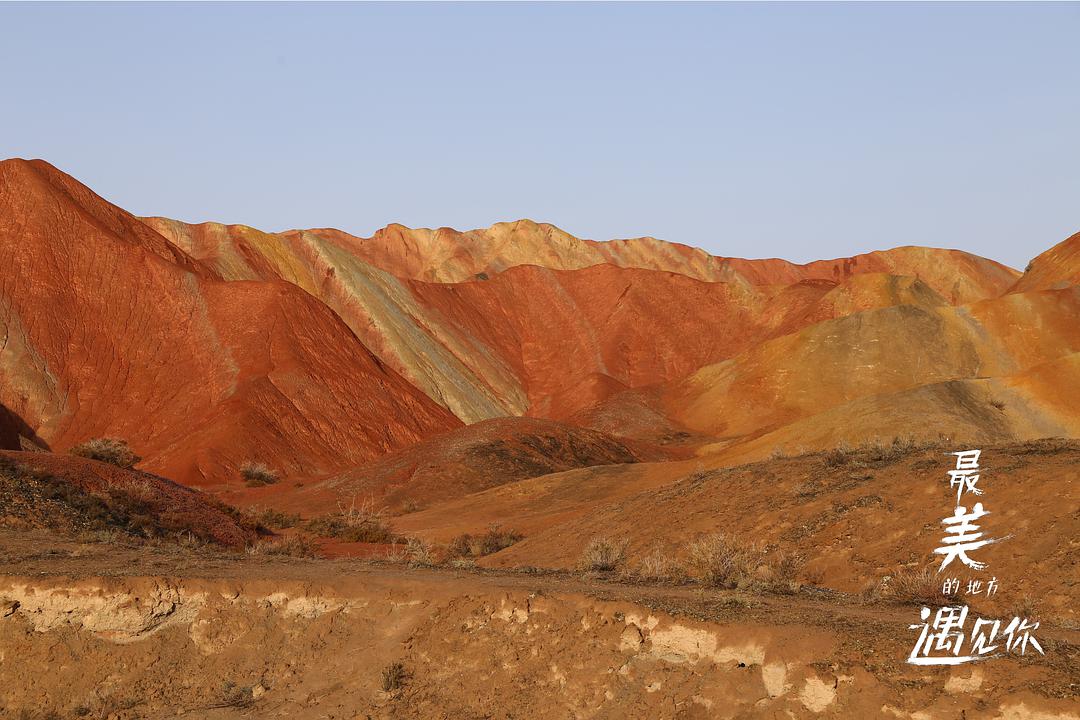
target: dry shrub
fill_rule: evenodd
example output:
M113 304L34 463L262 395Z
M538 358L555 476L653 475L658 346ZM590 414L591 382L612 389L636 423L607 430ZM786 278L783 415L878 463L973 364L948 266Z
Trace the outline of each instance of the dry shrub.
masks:
M756 570L763 558L763 553L758 546L739 542L722 534L712 534L698 539L688 547L688 564L691 572L697 579L706 584L718 587L734 587L745 586L753 580Z
M401 563L405 562L407 558L406 547L406 543L398 543L392 545L386 549L385 556L385 561L393 563Z
M403 687L408 678L408 674L404 666L401 662L394 662L382 670L382 690L385 692L391 692L399 689Z
M826 467L836 467L848 465L857 468L891 465L914 452L928 448L932 443L920 443L909 437L895 436L891 442L879 439L866 441L854 447L843 441L834 448L823 453Z
M618 568L624 559L628 541L624 540L617 541L606 537L594 537L584 549L579 563L582 569L594 571L612 571Z
M1024 443L1013 452L1017 455L1041 455L1056 454L1067 451L1076 449L1080 449L1080 445L1075 441L1059 437L1050 437L1029 441Z
M502 530L498 523L493 523L485 534L476 536L466 533L455 537L447 547L447 553L449 557L479 557L489 555L500 551L523 539L525 536L512 530Z
M261 510L253 509L249 512L249 516L256 525L266 528L275 529L286 529L294 527L300 522L300 515L293 513L288 513L271 508L267 508Z
M212 708L227 708L231 707L240 708L250 707L254 702L253 691L251 687L245 686L239 686L231 681L225 681L223 688L220 701L211 705Z
M945 595L943 591L944 578L938 575L932 567L928 566L921 569L904 568L892 575L883 579L877 591L877 596L895 602L925 605L944 605L955 599L955 595Z
M825 464L830 467L836 467L846 464L855 451L851 447L846 441L841 441L837 446L825 452L824 455Z
M248 461L243 464L240 469L240 473L248 487L258 487L275 484L280 480L279 474L271 469L263 463Z
M677 583L685 581L687 573L684 567L677 561L658 547L653 549L640 560L628 576L638 580L654 582Z
M108 463L122 468L129 469L135 466L142 459L132 451L125 440L117 438L94 438L72 447L69 452L74 455Z
M1011 617L1013 616L1025 619L1031 619L1035 618L1041 614L1041 603L1037 597L1028 592L1024 592L1016 603L1014 608L1007 614Z
M354 496L349 505L339 504L338 512L310 519L303 525L306 530L322 537L333 537L349 542L360 542L384 544L396 542L398 538L391 530L385 518L384 508L377 508L371 498L358 505Z
M400 514L409 514L423 509L423 505L418 501L410 497L409 499L405 500L401 508Z
M284 556L302 558L315 558L319 556L319 546L312 538L302 534L298 534L283 538L256 543L248 547L248 554L255 555Z
M472 569L477 567L477 563L474 559L467 557L456 557L450 560L451 567L458 569Z
M432 546L428 543L420 539L414 538L410 538L405 545L405 556L410 566L418 567L428 567L436 565L437 561Z
M767 560L767 568L768 588L776 592L785 593L797 591L800 587L798 576L806 562L805 556L795 551L780 549Z

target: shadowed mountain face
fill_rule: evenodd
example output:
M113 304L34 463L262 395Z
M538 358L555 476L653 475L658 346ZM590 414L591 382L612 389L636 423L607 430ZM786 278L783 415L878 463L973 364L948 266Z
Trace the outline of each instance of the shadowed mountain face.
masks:
M1054 384L1075 380L1080 335L1076 236L1038 257L1025 275L967 252L908 247L807 264L725 258L650 238L596 243L526 220L466 232L389 227L364 240L333 229L266 233L244 226L134 218L46 163L14 160L0 164L0 240L10 267L0 287L0 402L30 436L61 450L90 436L124 436L147 460L147 468L185 482L219 487L237 483L236 468L246 460L264 461L294 479L348 478L352 469L469 423L516 416L559 420L605 433L581 438L560 425L558 446L535 457L519 441L537 430L522 422L499 425L499 441L513 444L515 457L553 470L623 461L610 436L731 457L765 456L778 446L807 449L868 437L963 432L998 440L1077 433L1080 410ZM491 485L469 469L460 493ZM440 450L449 466L466 467L450 446ZM592 448L581 455L566 450L576 442ZM402 483L387 469L385 487Z

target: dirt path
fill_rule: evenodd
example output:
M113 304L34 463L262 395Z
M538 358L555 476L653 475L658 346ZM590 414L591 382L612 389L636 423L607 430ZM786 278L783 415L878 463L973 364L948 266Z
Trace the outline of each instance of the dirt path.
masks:
M148 546L80 542L46 533L21 533L0 530L0 575L62 577L76 579L162 576L174 578L276 581L294 583L330 583L345 587L374 578L407 580L450 589L467 587L492 591L502 590L552 594L578 594L602 600L629 602L694 620L716 622L749 621L781 625L809 625L846 629L879 625L895 628L912 621L917 605L866 603L852 596L824 589L808 588L797 594L784 595L711 588L694 585L647 584L627 581L614 574L539 570L516 571L477 568L411 567L402 564L352 559L301 559L224 553L211 548L188 549L172 545ZM1050 624L1039 635L1052 641L1080 647L1080 628Z
M794 595L769 595L686 586L642 585L582 574L415 568L353 560L300 560L231 555L195 548L85 544L44 534L0 532L0 591L8 616L0 625L0 660L18 652L23 670L8 682L0 709L18 707L95 708L114 701L107 718L172 717L181 709L191 717L395 718L400 717L674 717L869 717L1066 718L1080 705L1080 630L1046 623L1037 634L1047 655L1008 656L961 668L918 668L904 663L914 636L907 626L918 619L917 607L860 603L843 594L810 590ZM102 668L99 676L53 686L40 672L46 667L66 667L57 649L71 662L91 660ZM410 679L402 688L383 691L380 672L400 661Z

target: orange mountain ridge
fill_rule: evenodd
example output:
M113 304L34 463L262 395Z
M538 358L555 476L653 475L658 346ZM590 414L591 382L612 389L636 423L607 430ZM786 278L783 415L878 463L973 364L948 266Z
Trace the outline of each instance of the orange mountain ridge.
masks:
M0 162L0 241L11 264L0 294L6 342L0 352L0 401L18 432L60 450L93 435L126 437L152 470L189 484L237 487L236 468L247 459L266 462L297 481L348 477L353 469L470 423L502 417L484 442L513 441L537 430L515 416L557 420L552 437L575 438L573 424L606 432L588 437L603 463L620 457L615 447L627 439L699 453L712 466L788 451L901 435L965 437L1001 441L1080 432L1080 408L1060 387L1078 381L1080 248L1076 235L1033 261L1027 274L961 251L908 247L800 265L784 261L723 258L652 238L600 242L578 239L553 226L524 220L466 232L388 227L365 240L332 229L266 233L244 226L133 217L41 160ZM462 469L469 443L441 445L433 458ZM386 487L399 489L407 477L388 471ZM489 485L468 478L458 492Z

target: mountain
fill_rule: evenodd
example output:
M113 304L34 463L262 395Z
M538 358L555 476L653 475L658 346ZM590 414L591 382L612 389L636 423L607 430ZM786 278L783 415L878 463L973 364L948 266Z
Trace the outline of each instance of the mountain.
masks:
M1011 292L1027 292L1033 290L1059 289L1080 283L1080 233L1076 233L1033 259L1025 271L1012 288Z
M7 264L0 287L0 329L5 340L0 351L0 403L46 443L61 450L89 437L113 435L126 438L147 461L145 468L189 484L226 481L245 460L263 461L287 474L328 474L460 425L458 420L378 360L331 310L296 285L281 281L224 281L216 270L41 160L0 162L0 246Z
M628 442L731 459L889 435L939 436L959 427L977 437L1008 439L1074 432L1076 410L1052 388L1055 374L1072 378L1071 355L1079 351L1073 238L1036 259L1024 276L1000 264L960 251L907 247L806 264L726 258L651 238L600 242L579 239L551 225L523 220L465 232L388 227L365 240L331 229L267 233L247 226L134 217L41 160L0 163L0 243L12 268L0 288L0 316L6 339L0 354L0 430L11 448L20 437L61 450L91 436L124 436L147 460L147 468L187 483L241 491L237 467L247 460L265 462L295 481L340 479L395 453L430 453L461 465L429 440L470 423L517 417L559 421L564 437L569 426ZM518 448L536 430L525 423L501 422L501 438ZM383 489L402 484L394 472L379 470ZM492 482L471 470L469 490ZM565 469L554 453L549 468Z
M858 274L875 273L917 276L955 304L998 295L1015 281L1018 273L1004 265L960 251L909 247L799 265L781 259L749 260L713 256L699 249L646 237L624 240L598 241L579 239L550 224L523 220L495 224L488 228L461 232L448 228L414 229L392 224L364 240L330 228L292 232L334 241L368 262L405 278L444 283L463 282L498 273L514 266L533 265L560 270L575 270L601 264L678 273L704 281L752 285L789 285L806 280L841 281Z
M365 240L334 231L300 231L271 235L244 226L190 225L159 217L145 221L225 279L283 280L298 285L330 307L380 359L466 423L508 415L564 418L618 390L676 380L704 365L728 358L763 340L829 318L900 303L947 304L950 298L999 294L1015 282L1016 272L965 253L908 248L841 261L798 266L782 261L733 261L655 240L602 242L581 241L551 226L522 221L497 225L488 231L414 231L395 225ZM461 257L477 259L467 272L457 270Z

